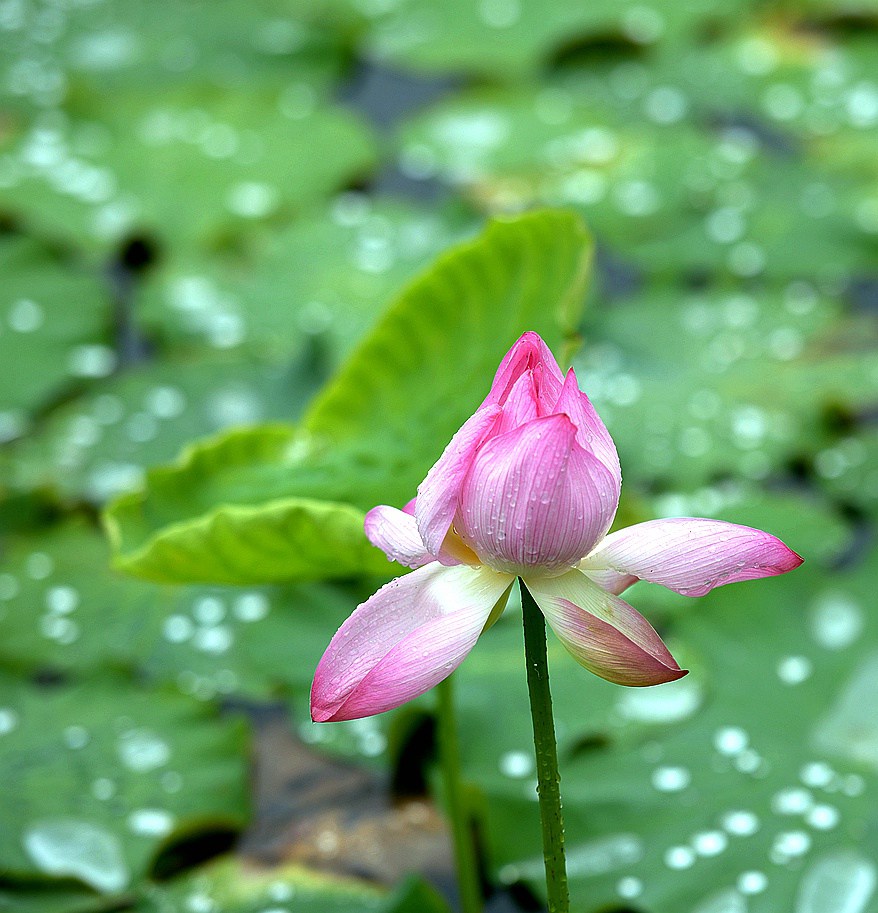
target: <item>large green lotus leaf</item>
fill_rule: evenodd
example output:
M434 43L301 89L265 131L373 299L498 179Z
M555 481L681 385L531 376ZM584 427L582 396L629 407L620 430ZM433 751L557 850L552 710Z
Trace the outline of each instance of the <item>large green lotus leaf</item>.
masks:
M249 816L245 732L239 720L219 719L214 707L177 694L153 691L110 679L98 684L35 686L4 678L2 684L3 753L0 759L4 788L0 804L4 826L0 835L0 872L9 879L74 879L105 895L120 895L147 874L159 850L177 837L241 829Z
M367 56L429 73L459 71L495 79L517 80L535 76L550 57L574 44L613 39L648 45L661 38L675 43L707 26L738 15L750 5L745 1L725 5L712 1L692 6L662 0L647 7L636 2L604 0L584 4L571 0L560 0L548 5L535 0L455 0L440 5L423 0L368 4L347 0L309 0L313 8L344 12L353 9L367 18L361 45Z
M422 882L411 879L391 893L365 882L289 865L272 868L262 868L235 858L225 858L165 885L155 886L147 890L135 909L139 913L190 913L196 904L217 913L266 913L270 910L305 913L448 913L448 908L435 891Z
M310 407L300 428L271 426L232 433L189 449L176 465L149 473L145 493L119 498L105 515L120 568L157 580L229 583L248 583L347 575L364 571L387 573L382 554L368 544L362 532L363 513L376 503L405 504L447 442L483 398L501 356L524 330L535 329L556 347L577 319L590 261L590 241L579 220L567 213L542 212L491 223L479 238L448 253L407 288Z
M626 60L610 55L595 61L587 60L580 70L571 64L568 75L589 82L594 97L613 101L627 116L657 123L686 119L704 122L713 117L763 137L770 152L786 156L814 149L822 137L868 135L874 114L869 102L868 78L874 70L877 49L868 34L853 33L839 40L823 31L803 29L793 18L743 19L734 30L717 34L712 40L680 46L659 43L648 59Z
M878 399L874 322L847 316L833 300L822 297L811 285L796 283L775 290L684 293L658 289L595 313L589 339L577 362L579 378L616 440L627 480L636 482L668 480L684 491L727 476L760 479L839 441L838 418L872 407Z
M162 618L172 603L166 590L112 573L109 569L109 548L98 530L83 521L71 521L63 525L29 534L5 537L0 576L0 665L33 674L43 670L91 673L97 669L130 668L148 647L161 637Z
M599 91L589 70L575 71L538 88L477 90L451 98L412 120L401 132L400 167L416 175L434 175L455 186L490 213L540 204L573 206L582 212L598 237L615 253L656 274L677 277L681 272L747 278L763 275L782 278L809 277L839 279L870 264L875 238L855 215L862 184L852 176L832 173L823 163L801 161L773 150L755 127L729 125L709 131L696 127L682 91L662 84L636 106L615 94L630 92L621 76Z
M138 323L148 335L174 345L245 348L265 357L287 358L309 344L315 361L325 370L335 370L408 280L455 240L475 227L473 216L457 207L431 209L369 196L358 192L343 192L328 207L312 211L285 228L261 237L244 256L176 258L147 278L137 297Z
M566 751L561 762L563 796L568 827L568 857L575 908L590 911L616 904L651 913L678 910L764 913L784 909L818 913L845 899L845 908L863 913L875 910L878 764L874 708L878 686L878 627L868 609L875 573L875 553L858 571L833 574L809 564L788 577L725 587L700 600L670 628L670 642L683 653L700 657L689 676L707 697L694 710L679 694L664 699L663 688L620 692L615 707L656 715L650 732L634 731L631 739ZM515 780L508 769L486 780L491 841L502 880L524 879L541 891L542 861L532 850L538 822L532 777ZM577 700L574 710L583 716L606 712ZM559 716L571 712L563 698L556 702ZM648 587L637 597L640 608L648 602ZM553 663L553 679L564 666Z
M304 584L296 586L249 588L186 587L175 590L171 599L153 609L161 623L159 634L143 645L139 657L143 669L152 678L184 683L186 690L204 698L228 692L250 698L292 694L302 703L308 695L315 668L333 633L366 595L330 584Z
M116 365L115 353L107 345L112 327L107 293L99 279L78 265L59 258L35 241L14 235L0 236L0 273L4 277L0 294L0 362L4 367L0 379L0 442L16 437L26 429L32 413L73 385L86 379L109 374Z
M3 104L28 115L62 103L82 85L109 93L120 88L153 88L159 91L188 82L205 82L232 89L246 83L270 83L288 87L290 104L314 102L315 90L320 91L341 71L343 34L303 18L287 3L270 0L223 0L219 2L159 0L146 4L131 0L112 0L98 4L72 4L50 17L37 3L8 6L0 36L0 98Z
M190 439L227 428L265 421L297 418L315 388L314 367L303 353L285 363L269 364L239 353L211 352L199 358L177 358L147 363L92 385L86 394L53 410L31 434L0 451L3 486L14 493L38 489L56 496L66 503L84 501L100 505L117 494L140 487L147 467L173 458Z
M98 530L82 522L71 521L37 533L6 536L0 571L0 666L24 674L57 673L94 676L123 668L153 682L167 683L203 700L227 693L252 698L293 696L299 704L307 697L314 669L334 630L369 593L364 589L325 584L246 588L199 587L169 588L125 577L111 571L108 544ZM360 751L363 733L353 732L352 750Z
M626 690L593 676L570 659L559 640L549 633L548 645L558 742L562 753L571 754L593 741L628 744L689 718L712 700L716 684L711 666L702 650L678 635L675 620L699 610L697 601L643 582L626 591L625 599L644 612L655 626L669 635L672 649L681 664L694 670L690 676L660 688ZM503 617L482 638L455 676L462 751L467 774L476 783L495 782L499 774L512 796L529 787L535 775L532 734L525 674L520 603L515 593ZM710 500L702 495L681 512L740 523L771 531L813 562L829 564L852 542L847 526L832 509L800 495L764 494L750 488ZM494 721L489 728L483 724L488 716Z
M112 93L112 105L102 93L82 93L68 102L69 112L22 126L1 143L0 211L18 217L29 229L76 243L103 248L137 232L177 251L220 244L267 221L282 222L372 169L376 158L372 135L354 115L328 104L301 109L285 107L283 91L273 88L205 89L196 85L159 94L145 89Z

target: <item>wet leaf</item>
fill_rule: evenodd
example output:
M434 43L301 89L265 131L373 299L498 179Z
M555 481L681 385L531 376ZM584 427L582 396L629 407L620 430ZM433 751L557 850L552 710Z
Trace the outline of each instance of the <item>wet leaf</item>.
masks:
M419 270L473 225L472 215L451 207L438 211L371 197L365 193L347 192L336 197L327 210L319 209L259 241L248 255L174 260L147 281L138 296L137 319L146 332L168 344L253 351L261 358L284 359L306 348L318 369L333 372L380 316L385 306Z
M165 683L204 700L229 694L250 699L295 695L298 703L307 697L314 668L332 633L368 593L367 588L324 585L240 588L205 587L167 588L118 575L110 569L108 544L99 531L86 523L72 521L48 531L6 537L0 572L0 666L24 674L69 674L101 678L111 670L125 670L142 680ZM351 742L352 750L369 741L358 737Z
M307 358L278 364L218 352L198 359L177 360L165 359L133 369L91 385L88 393L52 411L34 433L0 452L0 467L5 467L4 482L9 491L25 492L37 489L55 496L65 503L87 502L100 505L119 493L138 489L149 466L172 459L194 435L210 434L229 427L297 417L313 391L314 383Z
M580 210L597 236L615 255L654 275L675 278L706 275L735 280L758 277L839 280L849 271L867 268L875 240L862 204L863 176L825 169L823 157L804 162L754 120L701 116L686 90L635 64L609 71L602 83L591 69L576 70L543 86L509 89L478 89L451 98L410 121L401 129L399 167L443 179L490 213L535 205L564 205Z
M377 502L405 503L452 435L484 397L490 375L505 350L525 329L539 329L550 343L558 344L578 309L590 260L590 243L579 222L569 215L547 212L492 224L478 240L454 250L409 286L311 406L300 429L278 426L233 433L191 449L178 465L150 472L145 493L119 499L106 513L119 567L155 580L248 583L387 572L383 554L368 544L362 532L363 513Z
M35 241L17 236L0 236L0 272L4 276L0 299L0 360L5 366L0 383L0 443L17 437L27 429L33 413L57 396L89 379L109 375L116 367L116 354L110 346L112 321L107 293L98 276L90 273L79 264L61 259Z
M22 221L31 231L104 250L136 234L181 251L221 245L267 221L283 222L373 168L375 152L370 132L352 114L327 105L285 112L283 92L275 88L240 89L236 92L193 86L156 95L147 88L115 93L109 109L102 94L85 94L71 101L69 116L21 127L0 143L8 176L0 183L0 210Z
M568 860L575 902L588 905L633 902L647 913L669 909L770 911L791 908L817 913L819 896L862 897L862 910L875 882L875 791L878 768L871 708L878 679L874 626L867 609L874 560L854 572L833 575L814 565L786 578L721 588L698 602L665 632L678 653L700 657L686 681L702 690L710 683L709 698L675 720L659 689L620 692L617 708L652 707L658 717L652 731L629 730L629 738L564 757L562 784L568 830ZM538 825L531 781L497 777L488 782L491 834L502 880L524 879L539 889L542 865L523 832ZM651 587L637 593L637 605L649 609ZM585 701L575 703L587 719L595 714ZM563 663L553 663L553 677L566 674ZM559 716L570 712L561 698ZM687 704L678 694L677 710Z
M244 728L239 720L219 720L215 708L173 693L152 692L107 678L103 683L39 687L4 677L2 690L4 753L0 765L6 787L0 800L4 825L0 841L0 870L6 878L74 879L105 895L120 895L148 873L159 849L180 836L240 830L248 818Z
M731 477L758 480L837 443L841 435L833 416L868 407L878 400L878 376L870 326L848 318L836 302L824 297L809 283L790 283L784 289L684 294L665 289L647 292L602 313L593 321L592 344L584 348L578 365L583 384L616 439L627 478L635 482L662 480L681 491Z

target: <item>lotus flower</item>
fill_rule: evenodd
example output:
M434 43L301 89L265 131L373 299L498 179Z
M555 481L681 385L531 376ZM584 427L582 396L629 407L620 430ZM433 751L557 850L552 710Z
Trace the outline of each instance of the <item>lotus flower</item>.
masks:
M622 685L647 686L675 680L685 675L649 622L618 595L637 580L651 581L688 596L701 596L720 585L785 573L803 560L774 536L755 529L710 519L664 519L641 523L608 535L619 503L621 475L615 444L571 370L564 376L543 340L531 331L521 337L503 359L486 400L456 434L404 509L382 505L370 510L365 519L365 535L391 559L415 570L388 583L354 611L334 636L316 670L311 695L311 717L318 722L361 718L392 709L422 694L452 673L502 612L514 580L520 576L551 627L575 660L600 677Z

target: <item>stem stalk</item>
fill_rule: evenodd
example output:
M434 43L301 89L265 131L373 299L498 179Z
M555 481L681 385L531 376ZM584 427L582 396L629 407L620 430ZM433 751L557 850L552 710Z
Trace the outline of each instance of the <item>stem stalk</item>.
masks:
M533 725L540 810L549 913L569 913L569 896L564 845L564 831L560 792L560 781L548 670L545 618L524 583L520 581L528 687Z
M441 765L447 809L451 830L459 894L462 913L482 913L483 901L469 808L466 799L462 776L453 691L452 674L437 686L438 704L438 730Z

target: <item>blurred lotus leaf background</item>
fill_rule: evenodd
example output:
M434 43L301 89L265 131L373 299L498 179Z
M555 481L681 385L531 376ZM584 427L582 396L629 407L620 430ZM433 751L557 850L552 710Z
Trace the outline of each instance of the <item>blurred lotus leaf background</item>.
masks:
M619 525L661 516L711 516L770 530L807 559L793 575L720 589L697 602L644 583L630 593L692 674L658 689L622 689L590 676L549 640L574 910L595 913L877 913L878 886L878 5L872 0L551 0L0 0L0 910L12 913L449 913L458 903L436 764L434 696L372 719L312 725L307 700L314 667L340 621L396 570L362 536L363 513L378 502L403 506L453 433L486 393L499 357L523 330L534 329L573 364L619 447L625 483ZM461 742L490 913L540 910L544 885L519 611L514 603L455 675Z

